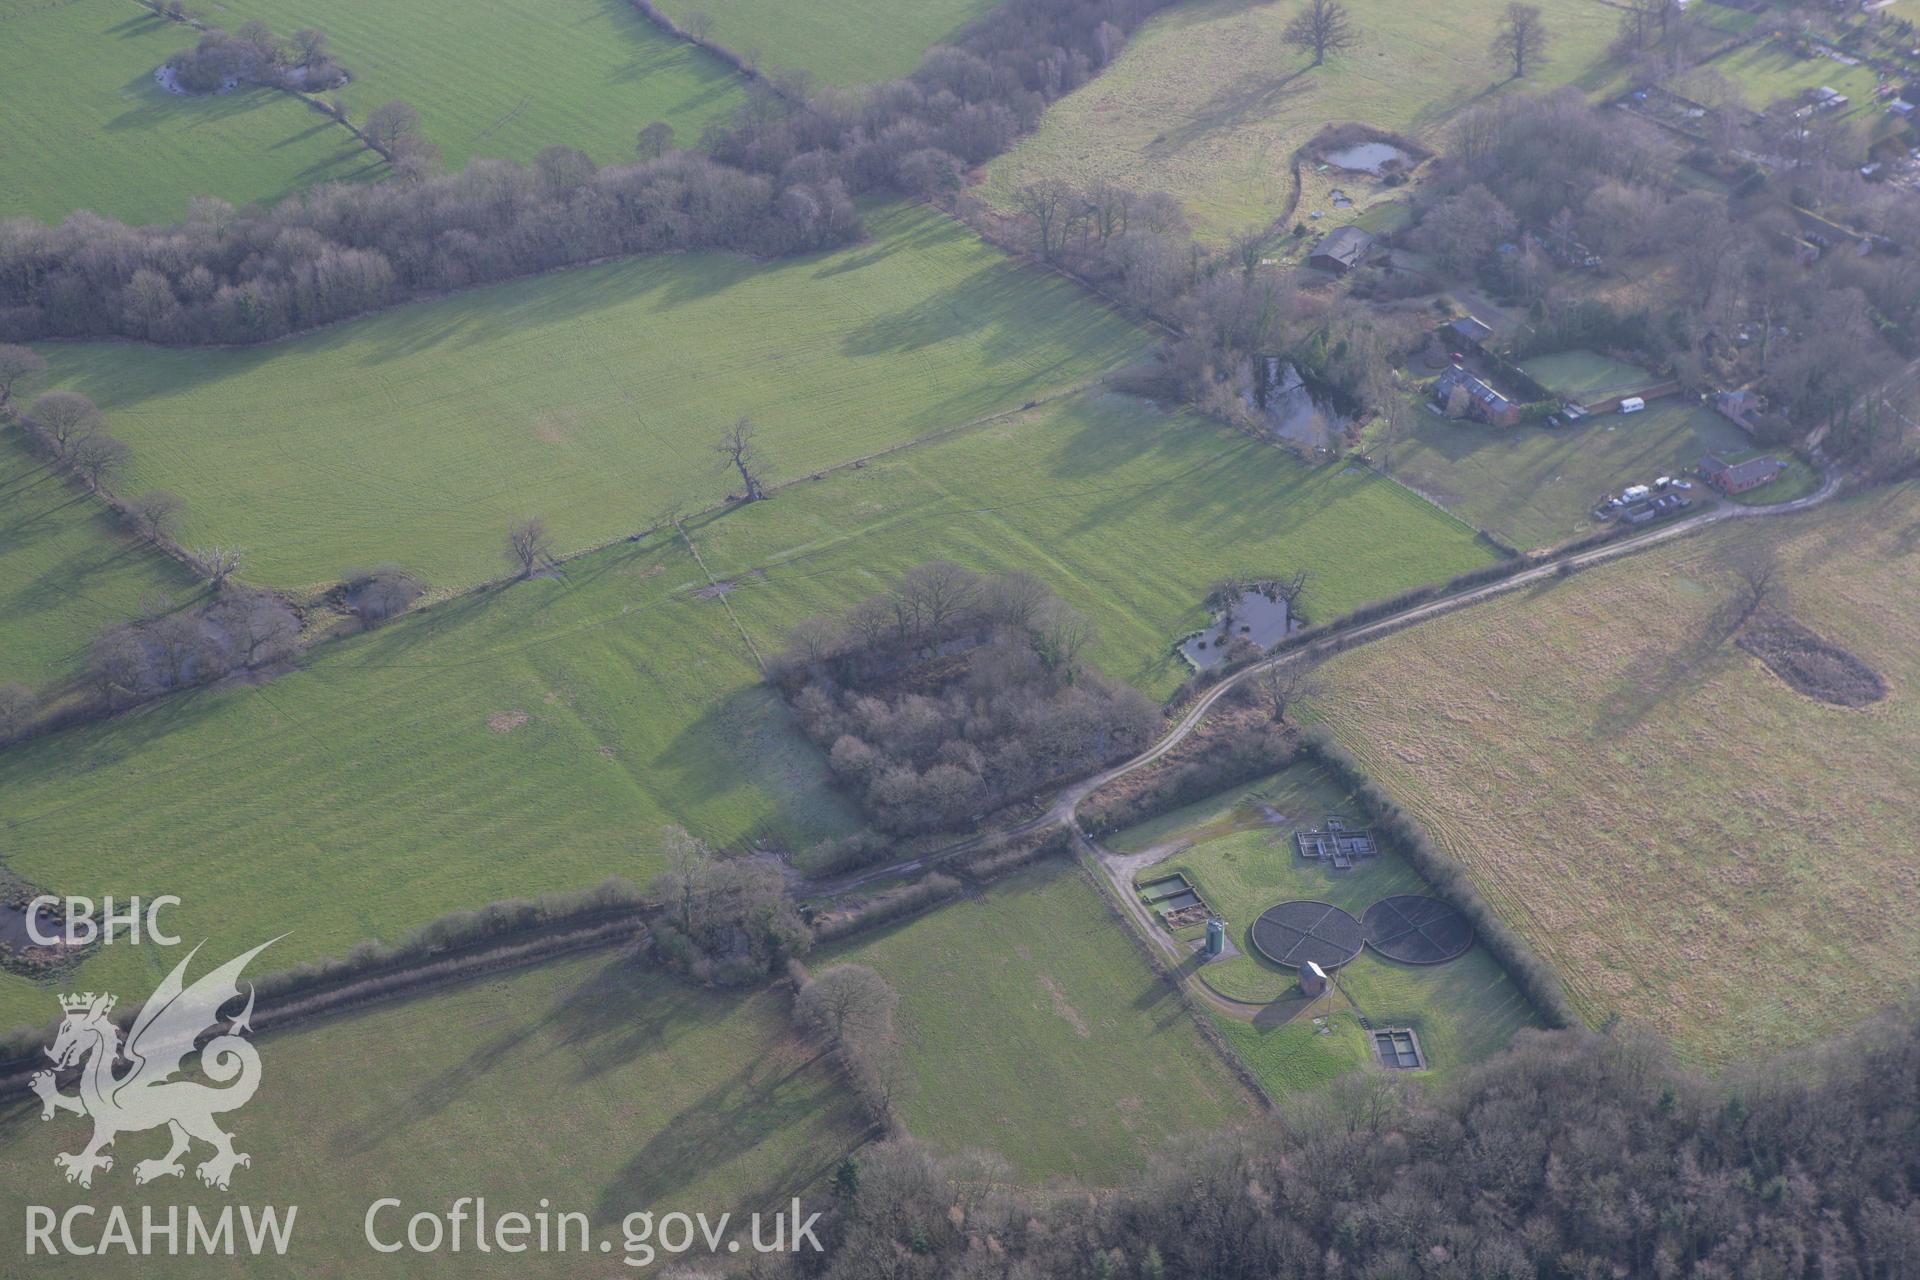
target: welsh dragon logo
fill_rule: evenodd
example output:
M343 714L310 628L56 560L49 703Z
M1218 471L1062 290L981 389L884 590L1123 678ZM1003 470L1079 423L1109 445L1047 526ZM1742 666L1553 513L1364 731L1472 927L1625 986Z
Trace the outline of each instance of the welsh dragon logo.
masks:
M29 1085L41 1099L43 1121L63 1111L92 1117L96 1128L83 1150L55 1155L68 1181L90 1188L95 1171L110 1171L114 1158L105 1152L120 1134L167 1127L172 1145L164 1156L135 1164L135 1183L184 1174L182 1160L196 1139L212 1146L215 1152L195 1170L203 1183L226 1191L235 1167L251 1164L249 1156L234 1149L232 1136L219 1127L214 1117L243 1107L259 1087L259 1053L243 1036L249 1030L255 997L249 982L243 1011L199 1050L200 1072L223 1088L177 1078L202 1033L220 1024L219 1009L240 996L239 974L270 940L185 986L185 972L198 947L175 967L144 1005L122 1043L120 1028L109 1018L116 998L91 992L59 998L65 1015L49 1054L56 1067L33 1075ZM81 1072L77 1096L58 1092L55 1071L78 1066ZM117 1060L128 1063L126 1073L116 1075Z

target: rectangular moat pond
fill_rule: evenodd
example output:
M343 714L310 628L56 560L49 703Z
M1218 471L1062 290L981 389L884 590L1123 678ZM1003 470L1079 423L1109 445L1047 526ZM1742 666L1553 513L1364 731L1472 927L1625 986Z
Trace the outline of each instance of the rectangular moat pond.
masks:
M1174 874L1139 885L1138 891L1142 898L1149 902L1157 903L1164 899L1189 891L1191 887L1183 874Z

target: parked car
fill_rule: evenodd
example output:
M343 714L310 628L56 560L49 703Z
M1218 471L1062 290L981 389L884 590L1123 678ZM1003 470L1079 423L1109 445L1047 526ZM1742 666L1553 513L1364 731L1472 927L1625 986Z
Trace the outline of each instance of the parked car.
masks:
M1550 428L1557 428L1565 424L1565 420L1559 414L1549 414L1545 419L1545 425Z
M1692 481L1682 478L1676 478L1671 481L1671 485L1674 489L1684 491L1693 489L1694 485Z
M1660 476L1653 483L1653 488L1657 491L1665 492L1672 484L1672 478L1667 476Z

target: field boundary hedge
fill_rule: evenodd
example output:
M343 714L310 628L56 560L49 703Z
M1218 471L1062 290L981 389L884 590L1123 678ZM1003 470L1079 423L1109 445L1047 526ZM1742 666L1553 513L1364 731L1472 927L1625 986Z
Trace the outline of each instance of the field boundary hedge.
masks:
M1142 935L1113 896L1114 891L1096 864L1089 861L1088 842L1081 840L1074 843L1077 866L1118 928L1144 960L1157 979L1174 995L1195 1026L1200 1036L1216 1053L1230 1072L1249 1091L1263 1111L1276 1112L1278 1108L1274 1098L1251 1068L1232 1046L1185 986L1167 966L1163 958Z
M1472 881L1466 868L1430 838L1424 827L1366 772L1359 760L1339 745L1325 729L1316 729L1303 737L1302 754L1322 767L1352 792L1367 821L1388 836L1403 852L1437 895L1465 914L1474 926L1479 939L1493 954L1535 1008L1556 1028L1576 1028L1584 1025L1570 1003L1558 975L1494 910Z

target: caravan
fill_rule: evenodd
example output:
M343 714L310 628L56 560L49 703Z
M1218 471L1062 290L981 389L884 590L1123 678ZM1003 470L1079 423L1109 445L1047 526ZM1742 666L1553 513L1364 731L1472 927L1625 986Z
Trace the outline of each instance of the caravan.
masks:
M1646 407L1644 398L1636 396L1626 398L1621 401L1619 408L1620 413L1629 414L1641 411Z

